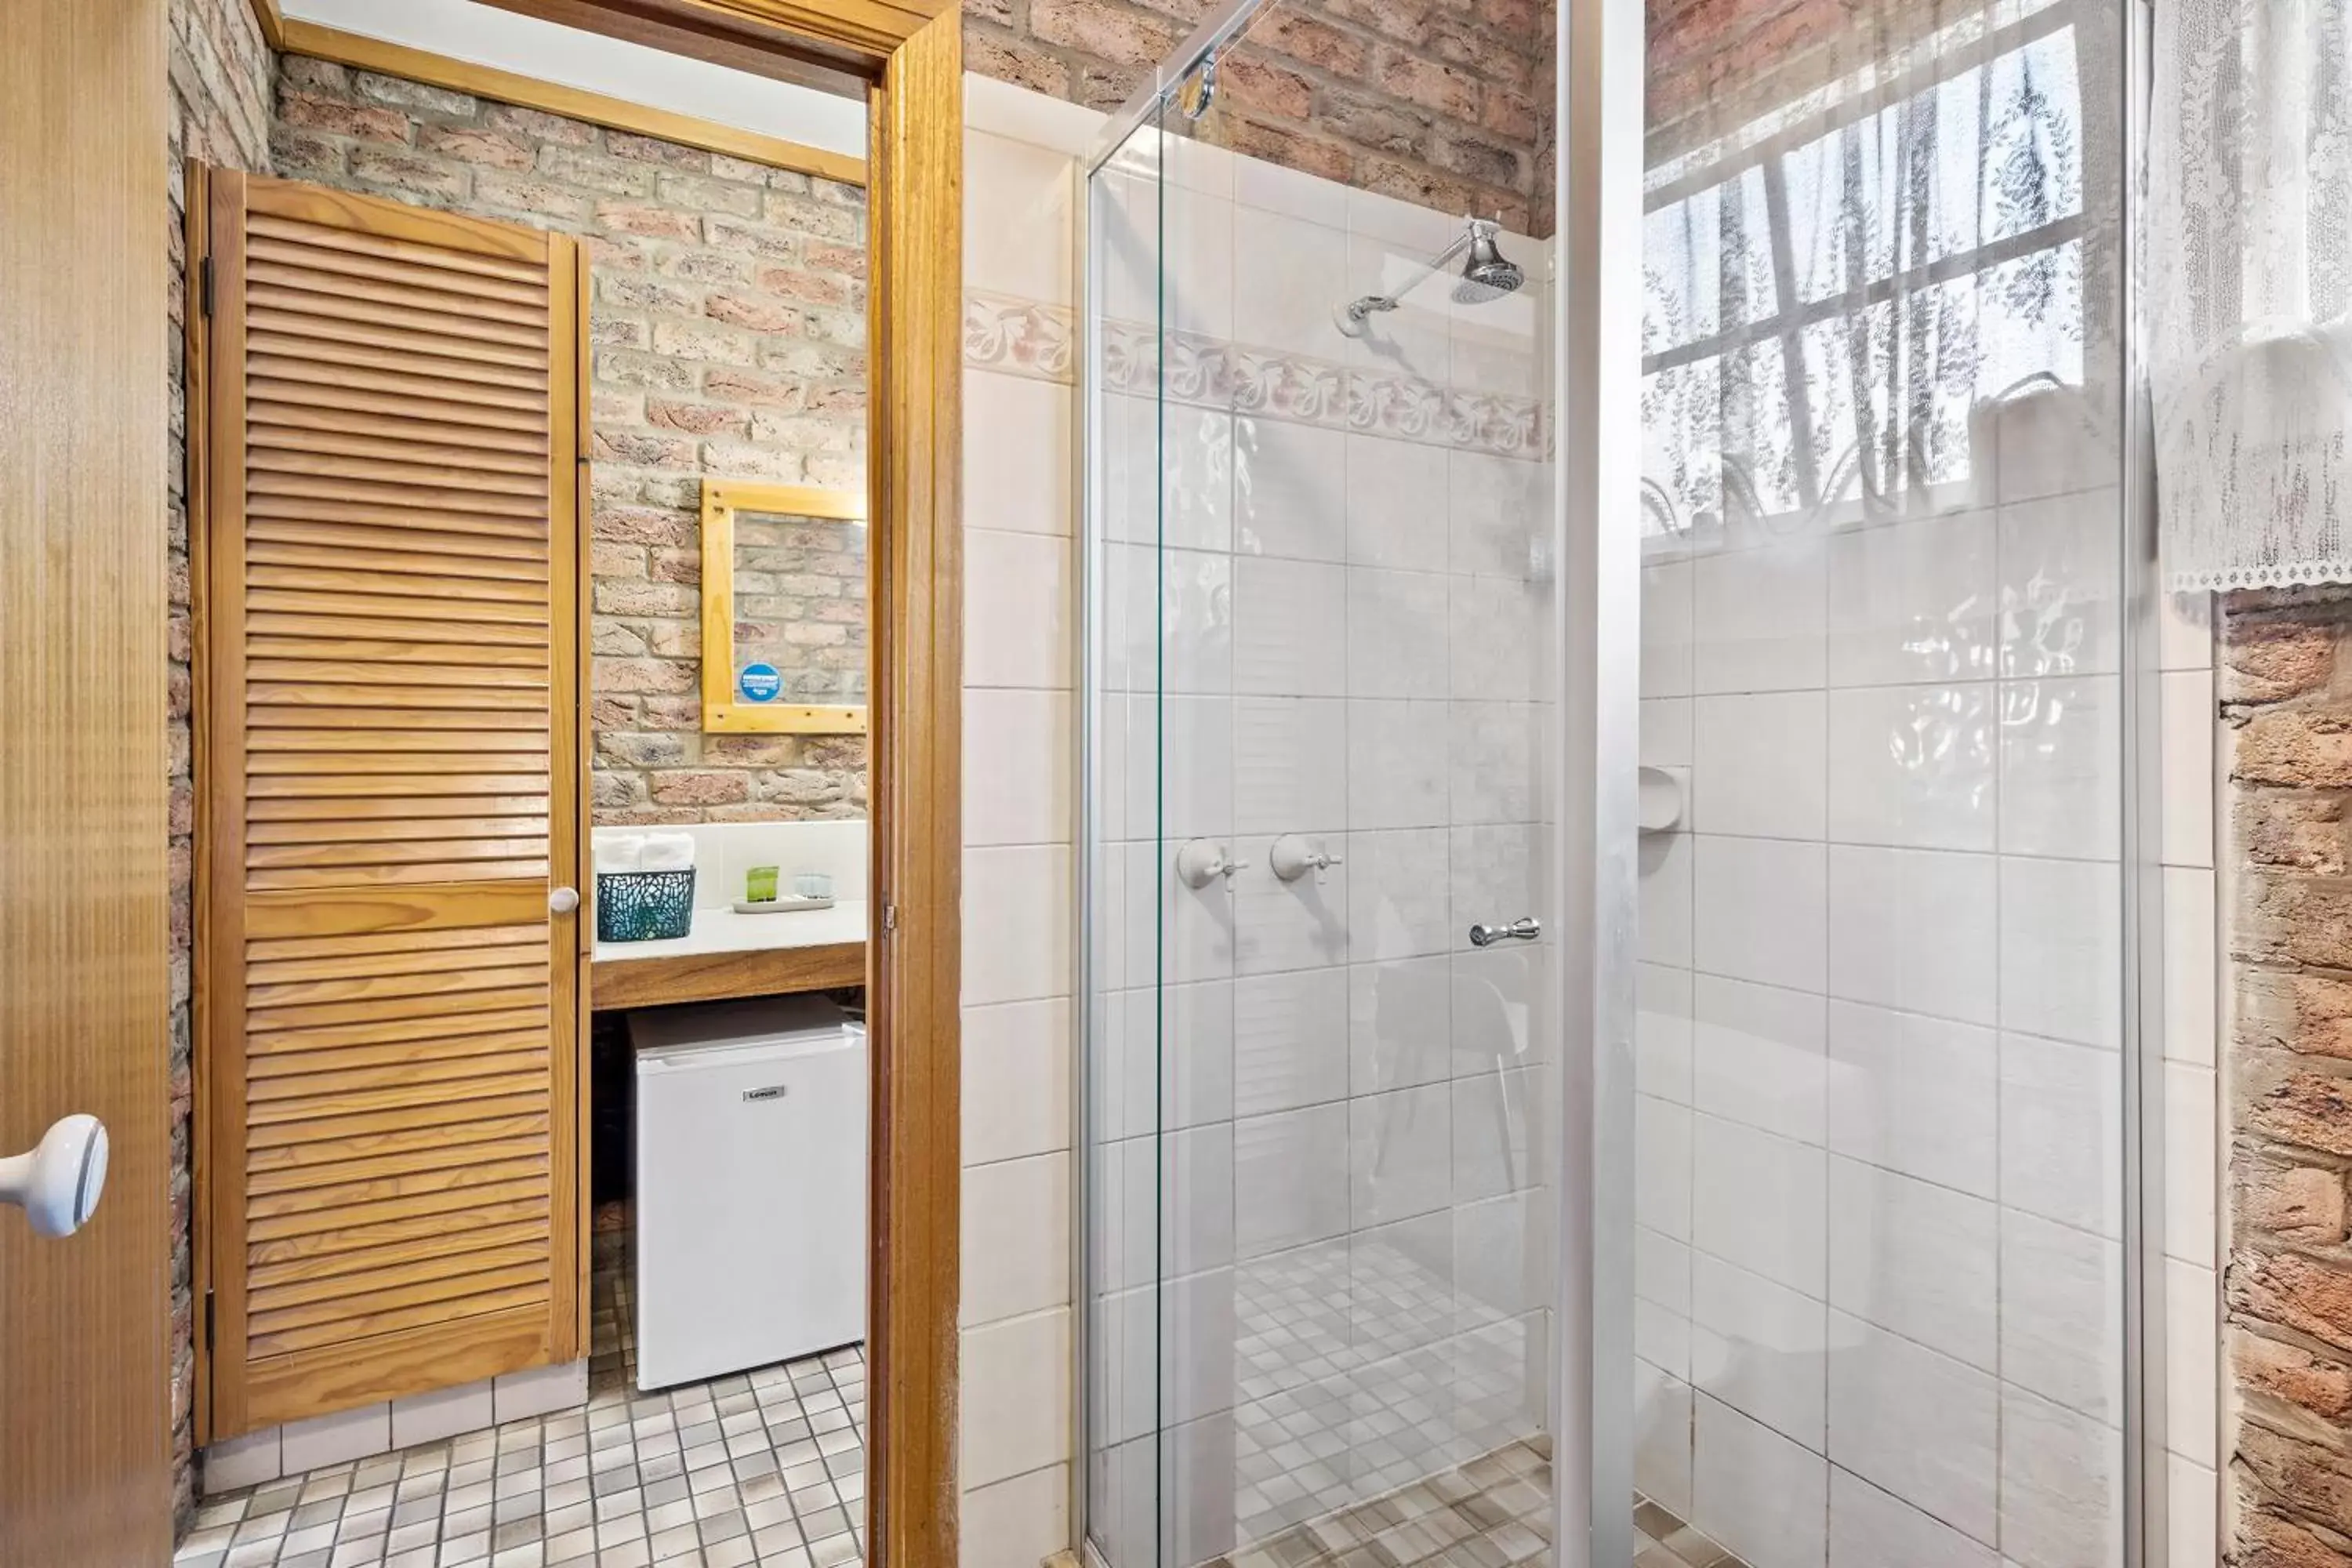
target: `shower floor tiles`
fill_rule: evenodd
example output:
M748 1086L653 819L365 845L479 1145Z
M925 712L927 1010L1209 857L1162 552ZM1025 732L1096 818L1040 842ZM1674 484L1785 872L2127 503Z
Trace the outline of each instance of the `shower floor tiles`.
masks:
M1742 1561L1664 1508L1648 1500L1637 1497L1634 1515L1636 1549L1633 1568L1748 1568Z
M1245 1542L1267 1542L1448 1470L1466 1443L1496 1452L1532 1431L1524 1325L1507 1318L1459 1333L1433 1335L1428 1324L1454 1322L1459 1305L1451 1279L1401 1245L1317 1245L1253 1261L1236 1281L1234 1363L1240 1401L1234 1412L1235 1537Z
M1411 1568L1440 1564L1497 1568L1549 1562L1551 1552L1550 1463L1547 1440L1532 1437L1366 1502L1289 1529L1259 1544L1213 1561L1210 1568Z
M173 1568L551 1568L557 1564L622 1568L836 1568L863 1562L866 1382L863 1348L856 1346L701 1384L646 1394L635 1392L627 1275L610 1239L601 1237L592 1300L591 1395L587 1406L320 1470L203 1501Z
M1385 1496L1287 1530L1261 1543L1214 1560L1203 1568L1509 1568L1551 1563L1551 1470L1549 1439L1538 1436L1516 1443ZM1746 1568L1746 1564L1654 1501L1636 1498L1634 1568Z

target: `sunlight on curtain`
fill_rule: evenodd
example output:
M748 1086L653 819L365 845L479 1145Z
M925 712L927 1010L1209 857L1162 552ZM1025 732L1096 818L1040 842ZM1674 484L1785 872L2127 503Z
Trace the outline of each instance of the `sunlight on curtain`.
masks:
M2063 5L2037 8L2005 28L1980 27L1943 49L1922 49L1912 71L1862 84L1850 105L1816 110L1706 165L1687 158L1653 174L1645 241L1645 532L1696 537L1756 524L1779 530L1937 510L1990 498L1986 447L2000 405L2022 395L2080 387L2084 375L2084 137L2075 36Z
M2171 0L2158 8L2148 226L2150 369L2156 408L2164 563L2172 587L2186 590L2352 581L2352 5L2346 0Z

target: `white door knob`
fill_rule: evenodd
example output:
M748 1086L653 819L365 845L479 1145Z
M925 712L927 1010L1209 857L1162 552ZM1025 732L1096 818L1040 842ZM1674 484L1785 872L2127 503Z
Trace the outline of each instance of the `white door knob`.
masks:
M0 1160L0 1201L22 1206L36 1235L51 1238L69 1236L89 1221L101 1195L108 1167L109 1140L101 1121L88 1114L72 1114L53 1122L33 1152Z
M576 889L570 887L558 887L551 889L548 901L550 910L556 914L570 914L576 910L580 904L580 896Z

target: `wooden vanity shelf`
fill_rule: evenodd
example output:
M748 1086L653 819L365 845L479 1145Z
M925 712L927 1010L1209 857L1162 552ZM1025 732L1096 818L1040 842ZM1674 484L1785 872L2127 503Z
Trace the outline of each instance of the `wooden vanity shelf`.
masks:
M817 945L627 958L606 956L596 958L591 967L591 1000L596 1010L624 1009L864 986L866 983L866 945L862 941Z

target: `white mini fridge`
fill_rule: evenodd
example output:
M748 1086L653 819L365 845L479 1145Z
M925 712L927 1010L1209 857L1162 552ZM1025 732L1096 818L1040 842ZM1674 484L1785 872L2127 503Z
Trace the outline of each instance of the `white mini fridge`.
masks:
M867 1054L864 1026L820 997L785 997L639 1011L629 1016L635 1057L635 1324L637 1387L647 1390L707 1379L862 1341L866 1334Z

